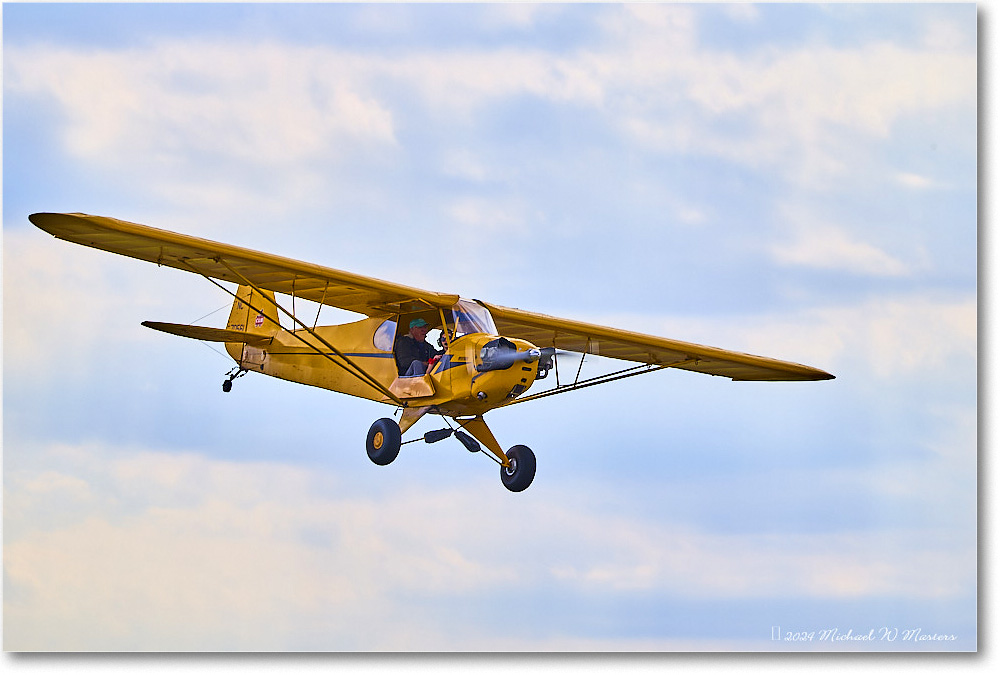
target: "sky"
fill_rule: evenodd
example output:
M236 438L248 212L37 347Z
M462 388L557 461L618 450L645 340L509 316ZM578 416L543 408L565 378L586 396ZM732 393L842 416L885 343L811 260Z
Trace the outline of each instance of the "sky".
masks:
M416 651L871 652L968 651L977 649L977 11L975 5L80 5L3 5L3 649L21 651ZM219 386L233 363L208 345L146 330L143 319L223 326L229 297L198 277L54 240L26 220L40 210L105 215L487 302L809 364L837 375L824 383L745 383L669 370L494 411L486 417L502 446L528 444L538 457L536 480L523 494L505 491L493 463L453 442L406 445L394 464L378 468L363 452L366 431L389 407L250 373L225 395ZM584 373L616 366L589 358ZM425 418L410 435L439 427Z

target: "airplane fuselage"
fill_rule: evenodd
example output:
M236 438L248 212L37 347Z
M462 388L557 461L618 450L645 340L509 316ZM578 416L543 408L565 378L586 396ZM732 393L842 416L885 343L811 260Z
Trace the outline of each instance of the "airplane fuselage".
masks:
M240 343L226 343L227 352L244 369L295 382L314 386L376 401L399 405L383 392L352 372L351 363L355 364L410 406L430 406L447 415L479 415L511 401L530 387L539 373L539 361L518 360L506 367L483 371L482 348L498 341L499 336L482 333L475 333L452 339L445 352L424 377L399 377L390 343L382 345L388 349L376 348L374 337L386 318L368 318L348 324L315 327L312 331L282 329L273 334L271 344L255 346ZM506 340L521 353L536 349L535 345L520 339ZM230 329L241 330L241 326L233 324Z

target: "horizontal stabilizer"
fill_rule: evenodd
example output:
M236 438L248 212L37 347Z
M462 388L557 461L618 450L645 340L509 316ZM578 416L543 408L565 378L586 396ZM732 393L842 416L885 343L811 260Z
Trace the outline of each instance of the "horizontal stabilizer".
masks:
M180 336L204 341L236 343L246 343L252 345L263 345L268 344L273 340L270 336L231 330L189 325L158 322L144 321L143 326L164 332Z

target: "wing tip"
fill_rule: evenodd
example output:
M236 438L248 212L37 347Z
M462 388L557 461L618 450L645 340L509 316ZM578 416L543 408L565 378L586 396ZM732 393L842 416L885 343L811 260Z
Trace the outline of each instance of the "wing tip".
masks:
M79 213L38 212L27 215L29 222L44 231L54 234L53 229L58 227L59 221L90 218L87 214Z
M818 368L809 367L808 380L813 381L823 381L836 379L836 376Z
M45 230L44 224L47 219L56 214L45 212L39 212L28 215L28 221L40 229Z
M827 372L817 369L809 369L809 372L789 373L784 373L779 375L758 377L733 377L731 381L742 382L805 382L835 380L836 376Z

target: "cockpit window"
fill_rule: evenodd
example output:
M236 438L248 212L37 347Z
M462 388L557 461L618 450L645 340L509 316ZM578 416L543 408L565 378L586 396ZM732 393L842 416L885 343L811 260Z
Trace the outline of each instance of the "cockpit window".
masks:
M392 320L386 320L377 328L374 334L374 345L377 350L390 352L393 351L394 338L396 330L396 322Z
M497 334L496 326L488 310L477 303L467 300L459 300L452 308L452 318L456 337L473 333L484 333L493 335Z

